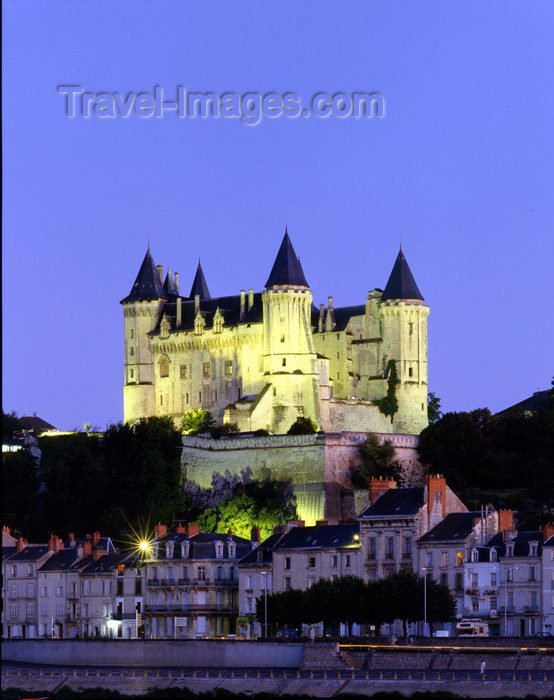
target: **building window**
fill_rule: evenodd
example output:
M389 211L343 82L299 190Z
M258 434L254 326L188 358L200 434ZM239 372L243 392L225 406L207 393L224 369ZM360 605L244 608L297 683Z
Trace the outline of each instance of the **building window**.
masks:
M404 537L404 548L403 557L406 558L411 558L411 547L412 541L410 537Z
M18 596L18 588L17 584L12 584L11 587L11 597L14 598Z
M129 354L130 356L134 356L134 348L132 345L129 349Z
M478 612L479 608L479 602L478 597L475 596L471 598L471 606L472 612Z
M449 585L448 584L448 574L446 573L441 573L440 579L440 583L445 586Z
M133 339L134 337L134 329L131 328L129 331L129 335L130 339Z
M187 377L187 365L185 364L181 364L180 367L180 379L186 379Z
M496 596L491 596L490 599L490 606L491 610L497 610L498 608L498 597Z
M280 321L283 322L285 321L285 314L286 313L282 312L280 314Z
M333 555L332 558L332 567L337 567L338 563L338 557L337 555Z
M226 360L225 363L225 375L230 377L233 373L233 362L230 360Z
M457 566L462 566L463 564L463 552L457 552L456 555L456 562Z
M315 568L316 561L315 557L309 557L308 562L308 568Z
M529 580L531 581L535 581L536 579L536 566L530 566L529 569Z
M34 597L34 585L32 584L27 584L27 597Z
M56 611L57 615L64 615L65 613L65 605L63 601L59 601L56 605Z
M48 614L48 603L46 602L42 602L41 607L41 613L43 616L47 616Z
M134 369L131 368L129 371L129 376L131 379L134 378Z
M281 334L280 337L280 342L283 343L285 342L285 334Z
M474 562L478 562L479 558L479 554L477 550L473 550L471 554L471 561Z
M426 566L429 567L433 567L433 552L427 552L426 557L426 562L427 560Z
M347 555L349 554L345 555L345 567L348 568L351 566L351 555Z
M409 367L408 372L409 377L413 377L413 368L411 367Z
M291 590L291 578L289 577L285 577L284 586L285 590Z
M441 552L441 566L448 566L448 552Z
M495 572L491 572L490 575L490 584L492 588L495 588L497 585L497 573Z
M457 591L459 591L463 589L463 574L459 573L457 573L455 577L455 587Z
M282 358L282 365L283 367L286 366L286 358Z
M409 335L413 335L413 323L410 323L408 324L409 328Z
M368 558L371 559L375 559L376 557L376 538L369 538L368 543Z
M386 541L387 543L386 554L386 558L389 559L393 559L394 557L394 538L392 537L388 537Z
M204 362L203 365L203 377L208 379L211 375L211 363L209 362Z
M159 365L160 377L168 377L169 375L169 359L167 356L163 356L159 361Z
M201 582L205 582L206 569L205 566L198 566L198 581Z
M18 604L16 603L11 603L10 606L10 617L13 618L17 618L18 616Z
M291 566L291 561L290 557L285 557L285 564L284 568L287 570L290 570Z
M472 573L471 576L471 584L472 588L477 588L478 586L478 574L476 573Z

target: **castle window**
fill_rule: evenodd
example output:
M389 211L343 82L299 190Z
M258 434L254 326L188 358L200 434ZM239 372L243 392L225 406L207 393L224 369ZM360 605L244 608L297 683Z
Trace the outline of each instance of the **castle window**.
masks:
M189 395L190 394L186 393L186 402L188 405L189 401Z
M187 377L187 365L185 364L181 364L180 367L180 379L186 379Z
M163 405L163 395L160 395L160 405Z
M286 358L282 358L282 365L283 367L286 366Z
M169 359L167 356L163 356L159 361L159 365L160 377L168 377L169 375Z
M202 394L203 393L199 392L199 403L203 402L202 401Z
M217 402L218 397L217 390L215 390L214 393L214 402Z
M129 376L131 379L134 378L134 369L130 369L129 372Z
M134 329L130 329L129 334L129 336L132 340L134 337Z
M211 375L211 363L209 362L204 362L203 365L203 377L208 379Z
M413 335L413 323L409 323L408 326L409 324L409 335Z
M134 348L132 345L129 349L129 354L130 356L134 356Z
M413 377L413 369L411 366L408 371L409 377Z
M285 321L285 314L286 313L282 312L280 314L280 321L283 322Z
M230 376L233 374L233 364L231 360L227 360L226 362L225 360L225 375Z
M280 342L283 343L285 342L285 334L281 334L280 337Z

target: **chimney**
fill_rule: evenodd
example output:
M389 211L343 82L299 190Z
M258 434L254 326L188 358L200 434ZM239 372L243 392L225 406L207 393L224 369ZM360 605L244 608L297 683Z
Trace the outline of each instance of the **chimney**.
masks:
M200 533L200 528L198 524L196 523L188 523L186 530L187 534L187 537L191 537L199 533Z
M4 533L11 535L11 531L9 527L7 526L3 526L2 531Z
M177 272L174 273L174 277L176 292L179 293L179 273Z
M334 297L330 296L328 298L328 307L329 309L333 309L333 298Z
M513 511L506 509L500 509L498 512L498 528L499 532L508 531L512 531L516 529L514 524L513 517Z
M324 329L324 304L320 304L319 309L318 328L318 332L322 332Z
M92 551L93 561L96 561L100 559L105 554L103 550L95 549Z
M177 327L181 325L182 321L182 301L181 297L177 297L176 304L176 325Z
M282 525L275 525L273 530L274 534L283 534L285 530L284 526Z
M248 310L249 310L253 307L254 301L254 291L253 289L249 289L248 292Z
M326 526L329 524L327 520L317 520L316 522L316 526Z
M16 541L16 552L22 552L26 546L27 542L23 537L19 537Z
M95 531L92 536L92 546L95 547L99 542L101 538L100 532L96 531Z
M296 527L305 527L305 521L303 520L288 520L286 523L285 527L285 531L288 532L293 528Z
M195 306L195 314L197 313L200 307L200 295L196 294L194 298Z
M51 551L55 553L63 549L63 544L60 538L53 534L49 538L48 547L49 551Z
M83 551L83 557L86 557L92 554L92 547L91 542L87 540L83 543L82 547Z
M68 532L68 537L69 541L71 541L75 540L75 533L71 532L69 534Z
M175 528L175 532L178 534L185 534L187 533L187 529L179 523L179 525Z
M372 477L369 487L369 505L373 505L375 502L382 494L390 489L397 489L397 482L392 478L379 477L379 478Z
M229 528L227 533L227 537L228 539L232 539L233 535L232 529L230 528Z
M244 317L245 313L245 304L246 294L245 290L241 290L240 293L240 316L241 320Z
M259 527L254 525L251 529L251 538L250 536L251 541L260 543L261 539L261 531Z
M432 513L434 503L440 500L442 508L442 517L446 517L446 479L441 475L434 475L430 474L427 478L427 510L428 514Z
M163 265L157 265L157 269L160 281L163 285Z
M159 539L166 535L167 531L167 526L158 523L155 528L155 535L156 539Z
M554 536L554 523L550 522L550 523L546 525L541 528L544 534L544 542L546 542L550 537Z

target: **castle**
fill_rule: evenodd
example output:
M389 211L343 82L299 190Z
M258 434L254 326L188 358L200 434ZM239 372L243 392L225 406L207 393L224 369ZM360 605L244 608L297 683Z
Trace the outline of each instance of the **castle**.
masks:
M155 264L149 248L129 294L121 301L124 315L124 420L129 423L150 415L170 415L178 426L185 411L200 408L210 411L218 423L237 423L241 437L225 440L183 436L183 465L185 477L210 488L212 472L240 474L249 468L254 478L292 479L299 498L301 515L307 522L354 513L354 501L347 505L335 493L349 485L349 471L359 460L358 447L369 431L393 442L402 462L416 462L417 435L427 426L427 318L429 312L401 249L383 290L373 289L362 304L335 308L332 297L316 308L305 274L286 230L263 292L240 290L238 294L212 298L200 262L188 296L180 295L178 275ZM299 416L312 419L321 432L316 435L287 436L287 431ZM270 437L251 435L263 429Z
M331 297L316 309L303 269L286 232L263 292L245 289L234 295L211 298L200 262L188 297L179 293L178 275L167 270L164 280L162 266L156 267L151 252L147 252L130 294L122 300L125 328L124 422L152 415L171 415L178 423L185 410L201 408L210 411L218 422L237 423L241 433L265 429L271 434L285 434L298 416L310 417L323 432L353 431L418 435L427 424L427 317L429 312L401 249L384 290L373 289L363 304L336 308ZM398 409L390 416L374 403L394 392Z

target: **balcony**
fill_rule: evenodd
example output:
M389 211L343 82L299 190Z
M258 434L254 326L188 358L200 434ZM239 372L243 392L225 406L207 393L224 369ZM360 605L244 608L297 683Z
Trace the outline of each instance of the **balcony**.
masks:
M538 614L539 610L538 605L534 605L530 606L525 606L524 609L525 613L530 614Z
M114 621L131 620L136 620L137 616L137 612L118 613L116 612L112 614L111 619L116 620Z
M161 579L148 579L147 585L155 587L174 587L176 584L176 580L171 578L169 579L163 578Z
M193 583L196 586L206 586L210 584L210 580L208 579L195 579Z
M488 588L484 590L484 595L490 595L495 596L499 595L499 590L496 588Z
M192 581L188 578L182 578L178 579L178 585L181 586L189 586L191 582Z
M479 596L480 594L479 588L469 588L464 592L468 595Z

